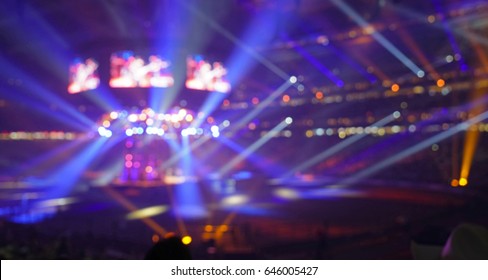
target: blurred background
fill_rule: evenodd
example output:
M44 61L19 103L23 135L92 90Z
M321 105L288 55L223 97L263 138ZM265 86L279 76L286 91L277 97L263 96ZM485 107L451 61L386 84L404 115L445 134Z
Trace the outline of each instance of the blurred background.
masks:
M488 2L479 0L287 0L165 1L147 0L83 0L77 1L5 0L0 3L0 253L3 259L141 259L153 244L171 234L179 235L197 259L412 259L411 243L422 238L424 243L442 245L451 229L462 221L487 225L488 110Z

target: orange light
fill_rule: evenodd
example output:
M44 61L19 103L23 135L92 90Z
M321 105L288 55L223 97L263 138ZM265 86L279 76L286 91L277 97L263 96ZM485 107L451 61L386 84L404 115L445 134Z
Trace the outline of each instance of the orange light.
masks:
M468 182L466 178L460 178L459 181L459 185L463 187L466 186L467 186Z
M145 171L146 173L150 173L153 172L153 167L149 166L146 166Z
M205 228L205 232L212 232L213 230L213 226L211 225L206 225Z
M188 245L192 242L192 238L189 236L184 236L182 239L182 243L186 245Z
M224 224L225 225L221 225L220 227L220 231L222 232L224 232L228 231L228 226Z
M324 96L324 94L322 92L318 91L315 95L316 99L320 99L319 100L323 98Z
M152 236L152 242L155 243L159 242L160 238L159 235L155 234Z
M451 182L451 186L454 187L458 187L459 185L459 181L457 179L453 179Z
M442 79L438 79L436 84L437 84L438 87L442 87L445 86L445 81Z
M401 87L397 84L393 84L391 87L391 90L394 92L398 92L400 88Z
M284 95L282 98L283 102L287 103L288 102L290 101L290 96L288 95Z

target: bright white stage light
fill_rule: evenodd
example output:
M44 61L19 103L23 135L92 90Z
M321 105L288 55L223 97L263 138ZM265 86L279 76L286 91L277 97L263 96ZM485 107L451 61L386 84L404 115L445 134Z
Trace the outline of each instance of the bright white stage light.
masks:
M112 119L114 120L117 119L119 115L118 112L114 111L110 113L111 120Z
M109 138L113 135L112 131L109 130L104 127L99 127L98 130L98 132L100 136Z

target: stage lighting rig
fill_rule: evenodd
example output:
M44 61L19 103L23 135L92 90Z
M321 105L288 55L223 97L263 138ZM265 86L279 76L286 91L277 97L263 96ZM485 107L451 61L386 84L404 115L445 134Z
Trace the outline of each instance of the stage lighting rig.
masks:
M193 123L200 118L203 114L195 114L193 111L183 108L176 107L166 113L155 113L152 109L148 108L138 111L133 111L129 112L125 110L119 111L113 111L102 116L98 123L97 131L100 136L109 138L115 135L119 135L124 134L128 137L135 137L143 135L147 135L164 138L176 139L180 137L186 137L190 136L198 138L204 135L208 135L215 138L220 135L219 128L212 117L208 117L205 122L197 122L203 124L196 128Z

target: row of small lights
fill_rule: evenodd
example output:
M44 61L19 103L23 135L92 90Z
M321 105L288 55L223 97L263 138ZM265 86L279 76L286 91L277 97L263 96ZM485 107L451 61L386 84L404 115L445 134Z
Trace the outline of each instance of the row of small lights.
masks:
M187 127L181 130L181 136L190 136L203 135L205 131L201 128L190 127L190 125L195 118L194 115L185 109L179 109L177 113L161 114L157 114L152 110L146 107L140 114L134 113L129 114L125 111L118 112L114 111L102 118L101 124L98 128L98 132L100 136L110 138L113 134L111 127L113 127L113 122L119 120L123 121L123 129L127 137L146 134L151 135L163 136L172 129L178 129L186 125ZM219 127L215 124L210 127L210 131L213 137L220 137ZM214 119L210 117L207 118L207 123L211 124L214 123ZM199 114L199 117L203 116Z
M18 131L14 132L0 132L0 140L14 140L25 141L48 140L72 140L76 139L80 137L80 135L76 133L70 132L51 131L33 132Z
M370 126L364 127L360 126L354 127L328 128L322 128L310 129L305 132L305 137L310 138L316 136L330 136L337 135L341 138L357 134L370 134L378 136L383 136L386 134L394 134L408 131L412 133L416 131L417 127L413 124L408 126L398 125L387 127L380 127ZM27 132L20 131L16 132L4 132L0 133L0 140L7 141L26 141L49 140L73 140L77 139L81 136L75 133L54 131L50 132ZM441 125L431 125L425 128L426 131L431 132L442 131L451 127L451 125L445 123ZM194 135L198 135L202 133L202 129L188 128L181 132L182 136ZM470 128L472 130L477 130L480 132L488 132L488 123L481 123ZM272 136L276 137L291 137L293 133L289 130L284 130ZM220 137L220 128L215 125L211 127L211 132L214 137ZM133 128L136 134L144 134L144 129L140 128ZM249 130L254 130L258 127L252 123L248 125ZM147 135L156 134L153 130L146 131ZM260 135L264 135L269 131L262 131ZM113 134L109 134L110 136L104 135L109 138ZM223 123L229 125L229 121ZM101 133L109 133L107 131Z
M382 136L396 134L406 132L413 133L418 130L417 126L412 124L408 126L398 125L383 127L372 126L362 127L361 126L355 127L327 128L319 128L306 130L305 135L307 138L337 135L339 138L343 139L349 136L360 134L364 134L382 137ZM424 128L424 130L430 133L444 131L453 126L446 123L441 125L431 125ZM291 130L284 130L273 135L273 137L284 137L288 138L292 137L293 133ZM479 124L470 128L473 130L477 130L481 132L488 132L488 123L486 124ZM261 137L265 135L269 132L265 130L260 132Z
M418 86L406 88L403 93L404 95L419 94L423 94L427 92L432 95L438 92L443 95L446 95L450 93L452 89L448 86L447 87L444 79L439 79L435 82L438 89L431 88L427 91L424 86ZM335 103L342 102L345 98L341 95L326 95L325 91L317 89L314 89L314 98L310 101L313 103ZM280 100L279 105L286 105L297 106L305 104L307 99L302 97L293 98L288 94L284 94ZM351 101L355 99L365 99L369 97L379 98L378 94L370 96L367 94L372 92L359 92L357 93L350 93L345 96L346 101ZM388 89L383 94L383 96L388 97L398 96L398 94L402 94L400 84L394 83L388 87ZM246 108L250 106L247 102L234 102L234 107L230 100L225 99L222 104L224 109L231 108ZM253 97L250 103L253 105L258 105L261 100L257 97ZM362 94L364 98L360 98ZM380 93L375 91L374 91L376 93Z

